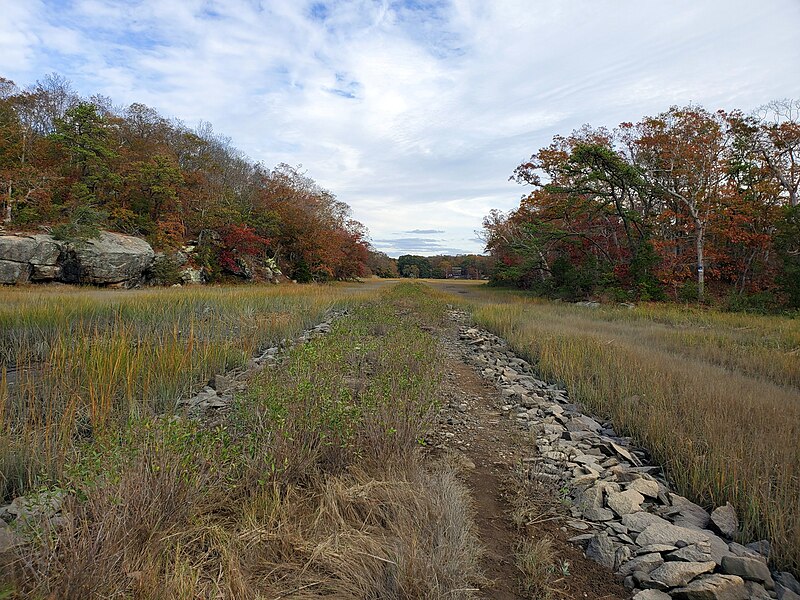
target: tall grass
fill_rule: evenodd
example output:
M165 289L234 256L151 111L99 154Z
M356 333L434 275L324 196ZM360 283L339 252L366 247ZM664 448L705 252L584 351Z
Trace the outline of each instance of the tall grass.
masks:
M544 378L564 383L573 397L598 414L612 419L619 430L632 436L664 466L678 490L710 508L729 501L738 509L745 540L766 537L773 542L773 559L777 565L797 570L800 565L800 439L800 321L785 318L729 314L670 306L645 305L632 310L624 307L589 308L524 299L516 295L485 292L476 297L475 321L507 339L514 348L533 363Z
M437 403L439 350L436 339L415 324L443 311L441 305L414 301L418 288L393 290L335 324L329 335L293 349L282 363L260 374L216 429L188 420L145 418L131 422L117 434L81 447L58 484L69 492L63 526L48 528L10 558L0 555L0 580L22 597L182 599L339 598L426 598L437 600L472 598L479 557L466 490L447 465L426 466L417 450Z
M177 401L217 373L243 366L257 350L294 335L318 320L327 309L371 293L352 286L303 286L269 287L239 287L165 289L127 292L71 289L64 291L0 290L0 495L7 498L25 491L43 477L56 475L74 440L122 426L126 421L171 410Z

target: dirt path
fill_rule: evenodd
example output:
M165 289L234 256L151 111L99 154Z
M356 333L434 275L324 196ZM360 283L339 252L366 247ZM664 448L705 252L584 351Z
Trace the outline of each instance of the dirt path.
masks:
M454 322L451 326L440 332L447 359L442 366L446 379L446 389L436 442L437 452L450 454L465 465L466 480L474 499L476 525L485 548L483 568L489 584L479 592L479 597L503 600L533 597L524 591L520 571L516 565L516 549L523 539L551 538L557 566L549 577L553 598L581 598L593 600L612 600L630 597L616 577L596 563L585 558L581 550L565 540L572 534L562 531L560 514L567 514L551 496L538 508L542 514L531 523L530 515L519 527L513 521L514 498L520 498L519 474L524 472L525 459L532 456L535 450L530 433L518 429L498 408L504 404L497 389L482 379L464 360L457 332L458 324Z

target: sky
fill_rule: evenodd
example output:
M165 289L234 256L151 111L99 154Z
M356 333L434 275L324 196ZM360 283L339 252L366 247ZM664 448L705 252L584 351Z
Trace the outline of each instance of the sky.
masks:
M567 134L584 124L611 127L664 111L672 105L700 104L708 108L751 110L776 98L800 98L800 0L559 0L0 0L0 74L24 88L52 71L67 77L81 95L103 94L121 106L140 101L192 127L205 120L251 158L270 167L282 162L303 167L316 181L352 207L355 217L369 228L374 247L391 255L481 253L481 220L491 209L512 210L527 189L508 180L515 167L559 134Z

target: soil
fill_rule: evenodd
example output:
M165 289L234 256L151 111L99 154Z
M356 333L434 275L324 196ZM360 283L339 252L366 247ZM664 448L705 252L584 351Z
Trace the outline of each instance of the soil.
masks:
M457 323L440 332L447 357L443 368L446 374L445 395L439 428L434 437L435 452L452 454L464 465L465 479L474 500L476 527L485 550L482 568L489 583L478 592L478 597L505 600L531 598L522 588L521 574L515 563L515 553L519 543L526 537L533 540L548 536L553 542L557 565L568 564L567 572L554 572L550 582L553 598L601 600L627 599L632 595L625 590L620 579L600 565L586 558L581 548L566 540L577 533L562 525L568 515L563 505L559 505L553 489L550 499L535 499L541 504L542 517L520 529L512 520L512 500L520 491L519 474L525 458L533 456L535 448L529 433L520 429L503 415L498 407L504 404L497 389L483 379L461 357L457 339Z

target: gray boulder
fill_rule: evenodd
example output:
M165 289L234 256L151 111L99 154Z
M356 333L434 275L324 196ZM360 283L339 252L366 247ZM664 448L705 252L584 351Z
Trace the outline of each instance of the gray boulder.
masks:
M82 244L72 245L69 260L63 265L63 280L73 283L88 283L102 285L120 284L130 286L140 282L144 273L152 264L155 254L151 246L142 239L117 233L101 232L98 238L89 240Z
M27 283L29 280L40 281L55 279L59 276L60 272L58 265L62 252L61 244L48 235L32 234L30 235L16 235L0 236L0 283L7 284Z
M29 281L31 273L31 266L26 263L4 260L0 259L0 284L13 285L26 283Z
M773 589L774 583L770 571L765 561L753 558L741 556L726 556L722 558L722 569L724 573L732 575L737 575L746 580L755 581L763 584L768 589Z

